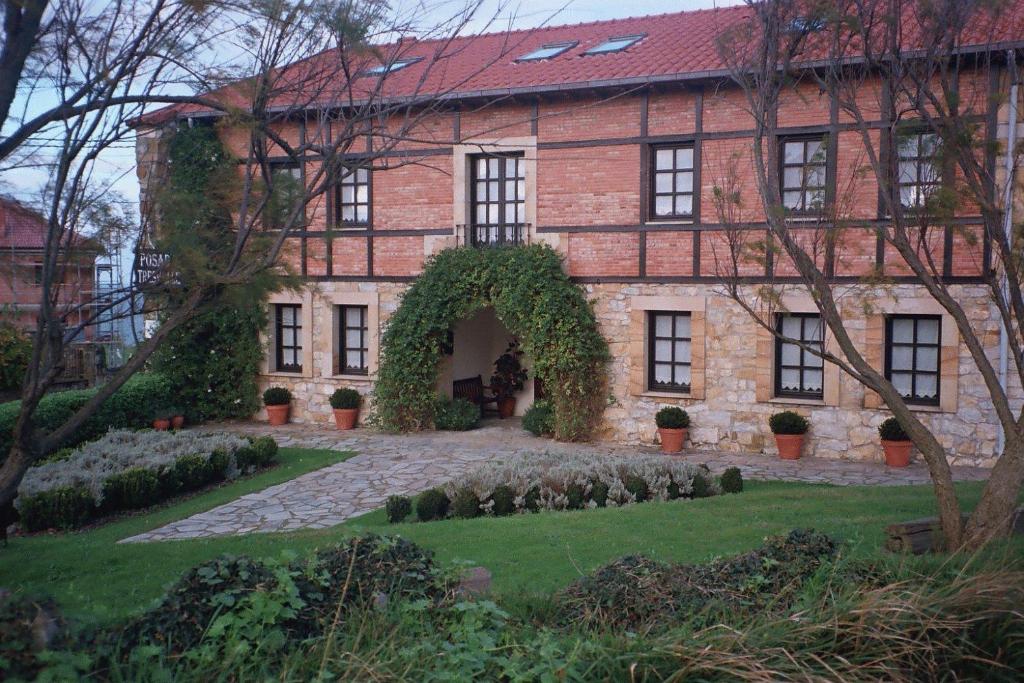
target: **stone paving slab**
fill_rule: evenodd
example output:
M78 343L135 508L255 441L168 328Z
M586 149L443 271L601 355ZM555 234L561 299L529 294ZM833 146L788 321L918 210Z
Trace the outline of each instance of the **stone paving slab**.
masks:
M659 453L652 447L611 444L567 444L534 437L521 429L517 420L508 420L467 432L428 432L404 435L381 434L362 429L343 432L322 426L293 424L272 428L262 423L228 423L200 428L206 431L225 431L247 436L272 435L280 446L356 451L356 456L151 531L121 540L127 542L198 538L259 532L281 532L305 528L324 529L381 507L389 495L411 495L450 480L487 461L504 460L516 454L537 452L611 454ZM806 458L787 462L772 455L691 450L676 457L707 465L715 475L732 466L739 467L746 479L779 480L840 485L878 485L889 486L930 483L926 467L919 462L902 469L887 468L882 462L863 462ZM953 467L954 478L961 480L985 479L989 471L981 468Z

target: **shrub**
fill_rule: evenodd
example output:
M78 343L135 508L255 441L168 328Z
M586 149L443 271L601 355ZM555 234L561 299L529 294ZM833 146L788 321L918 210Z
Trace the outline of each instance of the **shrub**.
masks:
M53 527L66 528L80 525L96 513L95 508L84 515L79 509L85 505L80 496L71 494L66 491L85 490L92 507L108 512L149 506L181 491L194 489L236 474L240 471L265 464L276 455L276 445L268 436L253 442L234 436L191 432L111 431L103 438L80 447L67 459L43 464L29 469L21 483L15 505L21 514L27 530ZM26 510L30 521L25 523Z
M658 411L655 416L656 427L664 429L684 429L689 427L690 421L687 412L676 406L665 406Z
M772 415L769 419L769 425L773 434L788 435L798 435L805 434L808 430L810 425L807 419L800 415L792 411L783 411Z
M554 431L554 412L549 402L545 400L538 400L533 403L525 412L522 419L522 427L536 436L551 436Z
M0 321L0 391L12 391L20 389L32 352L32 344L28 336L11 323Z
M459 490L453 498L451 502L451 509L453 516L461 518L473 518L479 516L480 512L480 500L471 488L466 487Z
M627 491L633 495L636 502L643 502L647 500L649 496L649 489L646 481L642 477L631 474L626 477L624 484Z
M701 466L693 476L690 497L695 499L709 497L715 495L715 492L710 473L706 466Z
M720 479L720 485L723 492L728 493L739 493L743 491L743 481L741 471L738 467L730 467L723 472Z
M36 677L53 661L52 652L44 653L39 641L41 633L45 631L44 624L49 624L56 636L48 643L47 651L59 650L68 645L67 626L55 603L49 599L40 599L7 593L0 598L0 671L6 680L19 681L48 680L61 680L56 677Z
M567 509L574 510L582 509L586 501L584 487L578 483L572 483L566 489L566 494L567 501L566 505Z
M146 507L161 499L161 486L159 472L141 467L135 467L113 475L106 480L103 487L103 507L110 511L136 509Z
M332 409L357 409L361 406L362 400L362 395L356 390L351 388L343 387L334 391L329 400Z
M35 532L51 528L64 529L72 529L85 525L96 513L96 501L85 486L64 486L25 497L19 496L16 500L21 527L28 532Z
M154 369L168 379L176 402L188 407L186 411L176 411L195 423L210 420L248 418L259 409L259 390L257 381L264 352L258 337L266 322L265 308L260 301L236 306L226 302L186 322L172 331L154 353L151 362Z
M408 517L412 510L412 503L409 497L405 496L394 495L389 497L386 502L386 512L389 522L394 523L398 523L402 522Z
M598 480L592 482L591 494L591 498L598 507L606 507L609 489L609 485L602 481Z
M440 488L433 488L421 493L416 502L416 512L417 516L420 521L429 521L443 519L447 514L450 502L449 498L445 494Z
M288 405L292 399L292 395L289 389L285 387L270 387L263 392L263 403L268 406L283 405Z
M828 536L809 530L795 530L785 537L771 537L759 548L751 552L702 565L672 565L660 563L642 556L625 557L579 579L556 596L557 609L563 622L593 627L635 631L657 625L690 622L699 628L703 622L714 623L741 610L752 614L770 609L782 611L795 603L805 582L815 574L824 562L834 557L837 544Z
M101 405L95 414L87 420L62 446L71 447L100 438L110 429L138 429L150 426L155 412L170 403L172 394L171 385L165 377L154 373L141 373L133 376ZM51 432L62 424L95 394L95 389L70 390L51 393L41 399L34 416L35 427L46 433ZM14 401L0 404L0 463L6 458L11 446L11 436L21 402Z
M463 398L450 399L442 396L438 398L434 419L435 429L449 431L467 431L477 427L480 417L480 410L478 406Z
M895 417L890 417L883 421L878 428L878 432L882 440L893 441L906 441L910 439L899 422Z
M509 515L515 512L515 493L513 489L506 485L497 485L492 492L489 500L492 501L491 511L494 515L499 516Z

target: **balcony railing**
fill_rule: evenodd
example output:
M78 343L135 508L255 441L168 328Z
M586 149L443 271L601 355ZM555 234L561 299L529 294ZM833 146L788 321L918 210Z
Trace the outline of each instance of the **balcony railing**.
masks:
M478 247L487 247L526 244L530 241L530 224L493 225L487 226L459 224L456 233L459 246L468 245Z

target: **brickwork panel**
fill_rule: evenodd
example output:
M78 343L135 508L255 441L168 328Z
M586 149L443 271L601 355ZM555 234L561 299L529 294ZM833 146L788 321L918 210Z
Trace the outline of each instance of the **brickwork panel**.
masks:
M507 103L491 103L481 106L464 106L460 116L460 129L462 141L477 137L488 139L525 136L530 135L533 107L528 104L512 104Z
M638 275L639 251L639 239L637 234L621 233L599 233L585 234L570 234L568 242L568 271L570 275L582 277L609 276L634 276Z
M539 140L544 142L601 139L635 136L640 134L640 114L641 108L639 96L624 96L607 99L567 99L541 103L539 109L540 115L538 125Z
M307 238L307 256L306 261L307 275L312 277L319 276L325 276L328 274L327 267L327 246L326 239L317 237Z
M367 238L359 236L346 237L342 236L336 236L331 240L332 258L332 275L367 275Z
M693 232L680 231L678 232L651 232L647 234L646 251L646 271L648 276L693 276Z
M672 92L662 93L650 94L648 108L648 134L653 135L676 135L693 133L696 129L696 94L688 92Z
M763 230L747 230L730 233L725 231L701 231L701 249L700 270L701 276L718 276L724 278L732 277L737 269L740 276L763 276L765 272L763 257L763 244L767 233ZM734 252L739 254L738 261L734 267L733 258Z
M953 229L953 244L951 268L953 276L981 276L983 272L983 239L984 229L980 226L964 226Z
M407 237L387 237L375 236L373 245L374 271L374 276L403 276L416 275L421 272L424 259L424 251L423 238L415 236Z
M372 176L373 210L374 229L450 228L453 224L452 207L452 161L450 156L432 156L423 158L415 163L406 163L381 171L375 171Z
M701 220L705 223L764 221L764 215L760 195L757 190L751 140L747 138L718 140L704 140L702 148L701 196ZM739 203L730 203L720 207L716 202L716 188L721 188L723 194L739 193Z
M635 145L570 149L538 150L538 216L541 225L636 224L639 220L640 204L639 185L640 149Z
M835 238L835 272L837 276L867 276L875 272L877 233L874 229L866 228L841 228Z

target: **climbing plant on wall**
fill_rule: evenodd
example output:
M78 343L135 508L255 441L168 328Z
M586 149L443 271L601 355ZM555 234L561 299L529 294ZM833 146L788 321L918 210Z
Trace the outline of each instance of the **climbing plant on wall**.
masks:
M406 292L382 335L380 367L375 392L375 419L382 428L395 431L412 431L430 427L433 423L438 372L445 341L457 322L490 305L507 329L520 340L523 350L534 359L533 373L541 380L554 408L555 437L563 441L587 438L603 410L608 347L597 326L595 316L581 289L570 281L563 269L560 256L546 244L486 249L466 247L442 251L428 262L423 273Z

